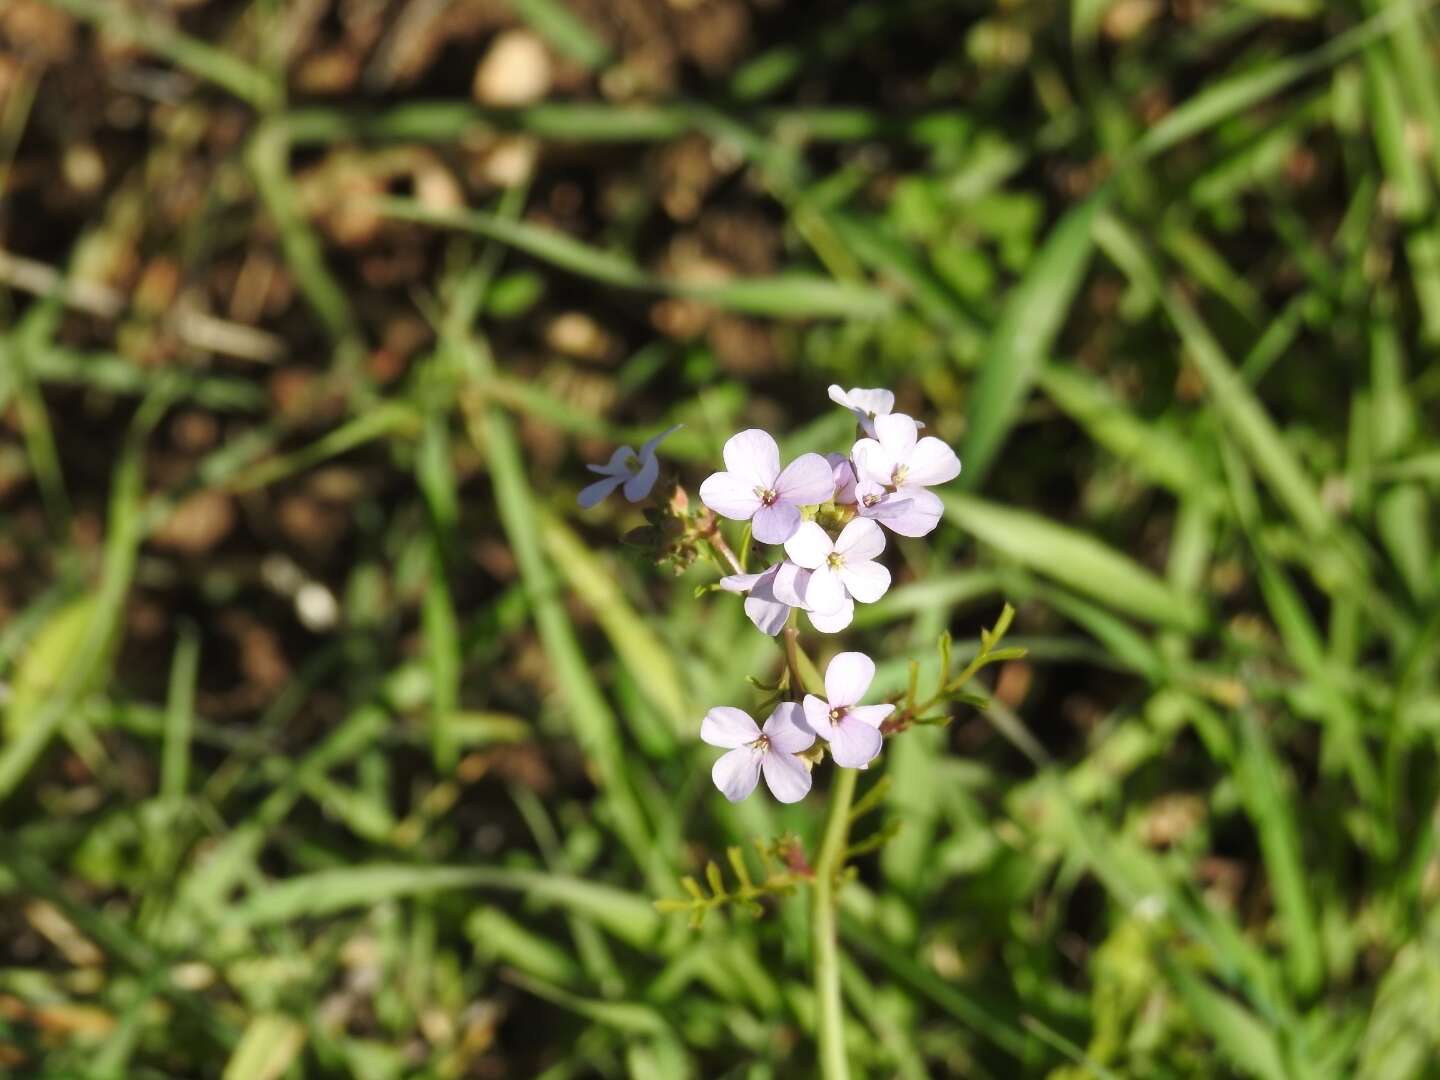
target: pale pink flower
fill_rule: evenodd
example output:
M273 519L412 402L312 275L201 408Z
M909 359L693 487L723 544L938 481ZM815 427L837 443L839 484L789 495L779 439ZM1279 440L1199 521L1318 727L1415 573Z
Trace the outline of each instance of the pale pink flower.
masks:
M874 560L885 549L885 538L882 529L869 519L856 517L849 522L834 541L817 522L804 522L785 545L786 553L796 565L812 571L804 593L806 607L822 614L837 612L848 598L864 603L872 603L881 598L891 585L891 575L887 568Z
M804 610L814 629L824 633L836 633L848 627L854 615L854 601L847 596L843 604L833 611L819 612L810 609L804 598L812 573L787 559L757 574L737 574L722 578L719 584L722 589L746 596L744 608L747 615L758 629L771 636L778 635L784 627L792 609Z
M798 802L810 790L812 781L808 765L794 755L812 746L816 738L806 725L802 707L792 702L783 702L776 707L761 729L748 714L738 708L723 706L711 709L703 720L700 734L703 742L729 750L712 767L712 778L717 788L731 803L743 800L752 792L761 773L775 798L784 803Z
M661 432L645 442L638 453L627 445L618 448L605 465L586 465L591 472L600 474L603 478L583 488L577 497L580 506L587 509L593 507L623 484L624 496L632 503L637 502L649 495L657 479L659 469L656 453L658 445L681 426L677 424Z
M734 520L751 520L753 539L766 544L782 544L796 531L802 519L800 507L827 502L835 492L832 468L820 454L803 454L782 471L777 443L769 434L759 429L749 429L734 436L726 442L723 453L727 471L714 473L703 482L699 494L704 504L716 513Z
M813 694L804 697L803 707L810 729L829 743L830 753L837 765L854 768L864 768L878 755L883 743L880 725L895 709L894 704L864 705L858 704L869 688L875 673L875 665L867 655L857 652L844 652L835 656L827 667L824 679L827 701Z
M852 454L857 476L857 498L862 505L869 501L872 508L893 501L897 509L903 500L911 503L905 513L873 514L894 532L909 536L925 535L934 528L944 511L939 497L927 489L954 479L961 472L961 463L951 448L941 440L932 436L918 438L918 424L905 414L892 413L875 419L875 437L858 440L853 446Z

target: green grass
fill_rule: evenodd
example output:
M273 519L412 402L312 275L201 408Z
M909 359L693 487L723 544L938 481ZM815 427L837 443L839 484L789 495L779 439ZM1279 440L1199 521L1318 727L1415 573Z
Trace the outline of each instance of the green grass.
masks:
M510 18L548 43L565 84L544 102L492 109L468 100L489 29L464 30L413 85L381 86L376 65L345 94L301 88L287 4L213 3L172 23L135 5L44 0L77 22L68 60L37 52L0 105L0 248L54 267L59 281L101 278L125 300L119 316L76 311L74 289L33 296L24 281L0 281L0 1072L56 1077L1430 1077L1440 1056L1440 43L1433 3L956 4L938 1L746 8L750 34L732 62L647 91L635 32L713 43L684 5L664 5L676 31L641 30L560 0L515 1ZM877 686L895 698L984 659L980 631L1015 606L1006 644L1024 655L983 667L948 724L901 732L867 774L827 772L806 803L727 804L712 787L699 718L714 704L753 705L786 669L782 645L756 634L714 573L658 571L621 538L644 521L618 500L583 514L574 503L589 461L684 423L663 447L692 496L736 430L775 430L790 453L841 448L850 424L825 399L825 385L892 386L931 431L958 448L945 524L887 554L897 585L844 638L806 640L815 660L863 647L879 661ZM500 137L529 139L539 149L534 178L501 192L475 179L476 148ZM176 509L217 498L235 513L224 542L178 551L167 529ZM188 303L282 355L212 352L175 314ZM137 269L173 269L184 288L157 310ZM600 328L601 346L572 348L553 331L577 312ZM96 188L67 188L88 146L108 169ZM813 882L783 861L797 842L812 866L849 866ZM712 170L680 213L673 177ZM342 160L356 189L337 194L316 178ZM337 207L368 218L369 238L345 239ZM436 199L425 169L453 181L463 206ZM93 95L85 111L60 108L72 87Z

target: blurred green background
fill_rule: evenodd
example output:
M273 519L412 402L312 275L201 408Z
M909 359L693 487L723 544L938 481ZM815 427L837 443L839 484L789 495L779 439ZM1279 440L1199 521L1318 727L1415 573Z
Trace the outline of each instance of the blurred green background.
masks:
M1436 485L1440 482L1440 43L1432 4L1378 0L465 0L7 0L0 17L0 1073L31 1077L806 1077L816 1070L804 898L711 914L697 931L653 906L736 844L759 876L762 846L790 833L813 851L829 775L805 804L725 803L712 788L698 721L715 704L749 705L782 658L703 567L668 576L618 541L640 518L622 501L580 514L583 463L683 421L664 451L692 493L733 431L759 425L784 436L787 451L846 449L850 425L825 386L887 386L965 461L940 531L888 554L898 584L842 640L879 658L886 692L902 689L911 657L929 678L944 629L965 658L1008 600L1026 657L986 671L987 707L893 739L860 788L878 795L840 904L852 1071L878 1077L1435 1077L1440 1053Z

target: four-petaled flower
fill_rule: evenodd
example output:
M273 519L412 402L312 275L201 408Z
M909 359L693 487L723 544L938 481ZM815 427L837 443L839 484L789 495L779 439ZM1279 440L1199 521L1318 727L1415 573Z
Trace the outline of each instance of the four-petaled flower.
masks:
M839 452L826 455L834 473L836 488L833 500L837 505L851 507L861 516L879 521L898 534L915 537L926 535L936 527L941 515L941 505L938 499L921 504L908 497L898 495L872 480L858 481L852 460Z
M712 767L712 778L716 786L730 802L739 802L752 792L762 771L770 791L779 802L792 803L801 800L810 790L812 782L808 764L794 755L809 748L814 743L815 735L806 725L801 706L792 702L781 702L760 729L748 714L738 708L723 706L711 709L703 720L700 735L703 742L729 750Z
M755 626L770 636L777 636L783 628L792 609L804 610L814 629L824 633L835 633L846 628L853 619L854 601L847 596L842 604L833 610L823 612L812 609L804 598L812 573L787 559L757 574L734 574L721 579L719 586L726 591L746 595L744 610Z
M816 522L804 522L785 545L786 552L795 564L812 572L803 594L808 608L822 614L835 612L843 606L847 598L870 604L881 598L891 585L891 575L887 568L874 560L885 548L885 534L875 522L865 518L855 518L848 523L834 541Z
M852 452L857 474L857 500L874 506L894 500L896 504L908 500L911 505L904 514L876 516L894 531L911 536L923 535L935 527L944 509L940 499L927 488L953 480L961 472L961 464L951 447L933 435L918 439L918 424L905 414L893 413L875 418L875 437L857 440Z
M782 471L777 443L769 434L759 429L749 429L729 438L722 453L728 471L714 473L701 484L700 496L705 505L718 514L734 520L751 520L753 539L766 544L782 544L794 534L802 519L800 507L827 502L835 492L832 468L821 454L803 454Z
M828 741L831 756L838 766L864 769L879 753L884 740L879 727L895 708L893 704L859 705L874 678L875 665L867 655L857 652L845 652L836 655L827 667L824 678L827 701L808 693L803 703L805 717L814 733Z
M622 484L625 497L630 502L637 502L649 495L658 477L658 463L655 452L659 444L681 426L677 424L661 432L645 442L638 453L626 444L618 448L605 465L586 465L591 472L600 474L603 478L583 488L577 497L580 506L587 509L596 505Z
M873 389L853 388L847 391L837 384L831 384L828 389L829 398L839 405L851 411L866 434L872 438L875 434L875 421L878 417L892 413L895 399L893 391L877 388Z

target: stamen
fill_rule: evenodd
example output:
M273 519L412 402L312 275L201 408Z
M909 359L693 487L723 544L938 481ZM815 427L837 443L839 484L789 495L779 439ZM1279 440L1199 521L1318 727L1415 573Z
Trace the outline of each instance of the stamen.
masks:
M761 487L757 486L754 490L755 495L759 498L763 505L768 507L774 504L778 497L778 493L773 489Z
M832 552L827 558L827 565L832 569L837 570L843 567L844 563L844 557L838 552Z

